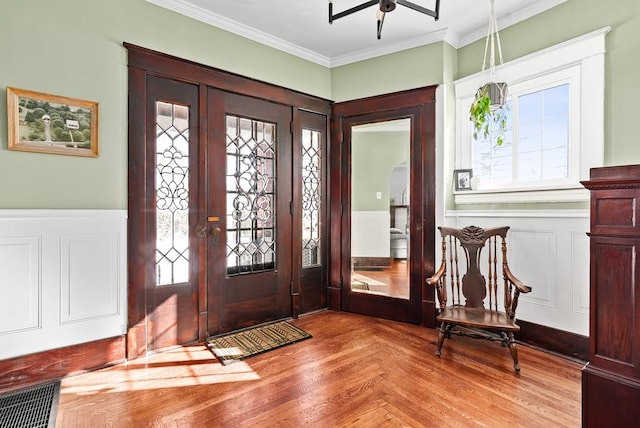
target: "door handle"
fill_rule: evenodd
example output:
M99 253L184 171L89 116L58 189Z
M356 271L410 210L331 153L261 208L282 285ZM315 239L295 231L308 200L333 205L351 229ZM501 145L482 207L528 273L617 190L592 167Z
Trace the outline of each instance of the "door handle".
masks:
M196 236L201 238L206 237L208 228L208 224L206 223L199 223L195 228L195 232Z
M222 229L218 226L215 226L212 231L212 240L214 245L217 245L219 241L219 237L221 230Z
M198 224L195 228L195 232L196 236L202 238L206 237L209 233L209 223L216 223L219 221L219 217L213 216L208 216L206 222L202 222ZM216 224L211 230L211 235L213 239L213 243L216 244L218 243L220 232L221 234L221 228Z

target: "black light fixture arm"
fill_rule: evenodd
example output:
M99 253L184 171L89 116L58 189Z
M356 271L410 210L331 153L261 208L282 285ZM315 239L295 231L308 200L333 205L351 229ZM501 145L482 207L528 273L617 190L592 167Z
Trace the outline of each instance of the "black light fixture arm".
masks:
M382 14L377 21L377 38L380 39L385 16L387 12L394 11L396 3L432 17L438 21L439 17L440 0L436 0L435 6L435 10L431 10L406 0L371 0L336 14L333 14L333 8L332 1L329 1L329 23L331 24L335 20L352 14L377 4L379 5L379 9Z
M366 2L359 5L338 13L334 15L333 12L333 6L331 1L329 1L329 24L333 23L333 21L338 19L349 15L374 5L379 4L379 0L371 0Z
M436 0L435 6L435 10L433 11L424 7L408 1L404 0L397 0L397 3L404 6L432 17L437 21L439 17L440 0Z
M381 38L382 30L386 13L381 13L381 15L377 20L377 39L380 40Z

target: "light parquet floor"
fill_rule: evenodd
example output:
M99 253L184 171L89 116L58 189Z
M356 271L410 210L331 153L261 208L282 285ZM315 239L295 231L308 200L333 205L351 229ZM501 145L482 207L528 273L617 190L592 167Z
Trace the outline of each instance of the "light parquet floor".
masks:
M313 338L226 366L220 365L204 346L198 345L175 349L124 364L68 378L63 381L56 427L396 427L579 427L581 419L581 364L523 346L519 347L521 373L515 374L508 350L495 343L456 336L445 343L441 358L434 356L436 331L418 326L345 313L326 311L300 318L291 322L312 334Z

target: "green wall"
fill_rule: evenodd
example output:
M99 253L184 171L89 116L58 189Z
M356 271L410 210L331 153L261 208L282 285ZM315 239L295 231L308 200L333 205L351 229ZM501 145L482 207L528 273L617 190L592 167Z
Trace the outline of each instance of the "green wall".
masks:
M240 37L141 0L27 0L13 1L3 0L0 15L0 93L4 100L7 86L99 102L99 158L89 158L11 151L7 150L7 125L6 102L0 103L0 208L127 209L127 53L122 43L127 42L325 98L330 98L330 72L327 68Z
M352 137L352 211L389 211L390 201L390 181L392 170L402 162L408 162L410 151L410 132L355 132ZM381 199L377 199L376 192L382 192Z
M338 67L331 69L332 99L336 102L395 92L442 83L445 42L441 42L405 50L384 56L370 59Z
M446 153L453 150L453 93L450 85L452 80L480 71L484 40L456 50L443 41L356 63L330 69L232 34L141 0L31 0L5 1L0 15L0 94L3 98L7 86L99 102L99 133L100 155L97 159L8 151L6 103L0 103L0 208L127 209L127 54L122 42L127 42L324 98L342 101L436 84L444 84L445 120L443 130ZM640 97L640 0L569 0L559 6L500 32L505 60L510 60L606 26L613 27L607 38L605 112L605 163L609 165L640 163L640 151L637 147L635 103Z

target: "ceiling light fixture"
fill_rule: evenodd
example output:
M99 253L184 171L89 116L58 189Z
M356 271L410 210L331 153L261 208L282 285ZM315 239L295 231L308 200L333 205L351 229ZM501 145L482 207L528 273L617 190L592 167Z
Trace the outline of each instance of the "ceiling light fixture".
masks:
M377 17L377 38L381 40L382 27L386 13L394 10L397 4L404 6L432 17L437 21L439 18L439 10L440 0L436 0L435 6L435 10L431 10L406 0L372 0L368 1L339 13L333 14L333 8L332 1L329 0L329 23L332 24L334 20L347 16L377 4L379 5L376 15Z

